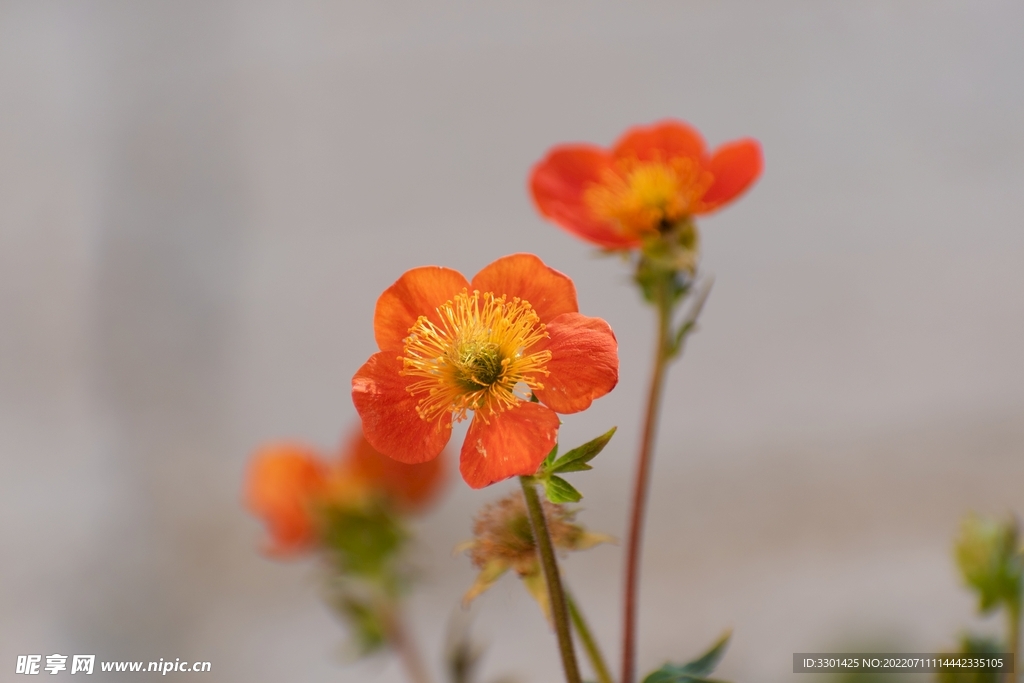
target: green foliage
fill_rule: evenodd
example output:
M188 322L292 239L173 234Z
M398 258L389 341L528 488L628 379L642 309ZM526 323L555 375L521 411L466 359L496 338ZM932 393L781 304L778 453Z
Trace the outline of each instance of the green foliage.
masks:
M937 673L937 683L998 683L1003 675L999 672L962 668L949 668ZM979 656L988 656L1003 653L1003 647L1001 643L993 639L982 636L973 636L969 634L963 637L957 652L948 654Z
M582 494L564 479L555 475L553 475L541 480L547 498L550 502L558 504L563 503L575 503L582 499Z
M1006 522L971 515L964 520L955 548L956 560L965 582L978 593L979 609L983 614L1002 606L1014 609L1021 604L1021 588L1024 565L1018 540L1018 530L1016 520L1012 519Z
M367 509L330 509L326 516L326 544L335 557L338 570L346 574L382 580L388 573L389 566L409 536L395 516L380 506Z
M681 665L666 664L646 677L642 683L719 683L707 678L713 671L723 656L732 632L726 632L710 649L696 659Z
M552 473L566 473L593 469L588 463L602 451L615 434L617 427L613 427L609 431L566 453L553 462L548 471Z
M565 479L557 475L566 473L587 471L593 468L589 463L602 451L611 439L617 428L613 427L609 431L558 457L558 445L556 444L542 463L537 473L533 476L534 480L542 485L547 499L553 503L574 503L582 499L582 494Z
M550 469L557 457L559 448L557 442L542 463L539 472L541 473L550 471Z

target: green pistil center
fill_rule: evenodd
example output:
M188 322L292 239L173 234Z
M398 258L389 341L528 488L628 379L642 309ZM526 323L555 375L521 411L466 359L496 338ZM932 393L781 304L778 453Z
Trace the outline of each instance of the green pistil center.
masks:
M503 360L498 343L471 343L463 346L460 350L459 369L457 373L457 381L469 391L474 391L491 386L500 380L504 373L506 364Z

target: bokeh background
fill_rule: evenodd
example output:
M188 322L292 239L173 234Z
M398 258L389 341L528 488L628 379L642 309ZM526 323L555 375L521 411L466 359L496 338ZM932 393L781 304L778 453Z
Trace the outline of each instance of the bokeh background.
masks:
M862 648L931 652L952 645L962 627L998 632L999 622L977 621L951 562L950 543L964 512L1024 512L1024 71L1024 4L1010 0L867 2L331 2L62 2L1 0L0 10L0 677L12 679L17 654L94 653L101 660L208 659L216 681L399 681L399 669L385 659L344 665L343 630L319 601L313 567L259 556L260 527L240 507L240 484L248 454L264 440L290 436L332 449L354 422L349 378L374 347L371 322L375 298L406 268L436 262L471 274L501 254L529 250L576 279L583 312L609 319L621 341L622 383L586 414L567 418L562 442L578 443L617 423L621 429L594 472L579 476L587 525L621 536L653 326L623 267L538 218L525 191L527 172L550 145L571 140L609 144L628 126L676 116L699 126L712 145L748 135L763 141L767 172L743 201L702 222L705 270L718 278L701 324L670 380L656 466L644 565L641 662L647 668L695 654L730 626L735 634L720 677L740 681L813 680L791 674L792 652ZM410 605L415 626L436 668L446 623L474 571L450 549L469 534L471 513L513 485L473 493L454 476L445 502L419 524L425 586ZM473 629L489 646L484 673L527 681L559 680L555 644L535 606L508 578L480 600ZM565 571L613 660L618 656L621 548L605 547L569 559Z

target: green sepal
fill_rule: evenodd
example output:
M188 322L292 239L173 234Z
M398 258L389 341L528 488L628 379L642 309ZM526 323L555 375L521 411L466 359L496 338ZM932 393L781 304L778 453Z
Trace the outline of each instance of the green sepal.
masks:
M552 475L548 477L540 480L543 484L546 497L550 502L558 504L563 503L575 503L582 499L583 495L564 479L555 475Z
M727 631L709 650L696 659L681 665L667 664L650 674L644 679L642 683L722 683L713 679L706 678L715 668L723 656L731 635L731 631Z
M326 544L333 554L340 571L351 575L381 579L388 575L388 567L409 538L408 534L395 516L384 508L374 507L366 510L348 509L327 509L325 516Z
M552 473L564 473L589 470L593 468L587 463L599 454L606 446L616 431L617 427L613 427L607 432L576 448L569 451L553 462L545 471Z

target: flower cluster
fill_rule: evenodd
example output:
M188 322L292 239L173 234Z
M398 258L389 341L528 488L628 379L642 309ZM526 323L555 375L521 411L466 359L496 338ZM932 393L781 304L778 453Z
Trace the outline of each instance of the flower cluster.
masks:
M576 630L600 683L614 680L583 614L563 585L557 556L612 540L576 524L575 511L562 506L583 496L564 476L587 471L615 433L615 428L559 455L560 416L582 412L619 382L618 345L607 322L580 314L574 282L530 253L500 257L470 278L441 265L409 269L378 297L372 322L377 349L353 375L350 391L363 427L334 462L303 444L277 444L257 452L247 475L246 506L267 525L268 553L280 557L317 549L331 570L329 602L352 628L364 652L389 644L416 682L429 680L400 620L400 605L410 581L399 553L409 538L401 516L419 510L435 496L444 470L439 456L451 439L454 423L470 420L458 461L462 478L476 490L519 475L522 491L485 506L474 521L474 540L461 546L480 573L463 600L471 601L512 569L554 625L567 682L581 683L571 631ZM684 122L665 121L630 130L608 150L583 144L557 146L531 171L530 189L540 213L568 231L604 249L626 253L645 298L658 308L659 342L638 465L627 551L622 683L633 683L639 543L663 377L696 322L707 290L695 297L688 316L678 325L675 315L695 284L699 237L693 218L717 210L743 193L762 172L760 145L751 138L730 142L709 153L699 133ZM727 636L696 660L682 665L667 664L646 680L705 680L724 651ZM475 658L471 644L463 644L451 658L452 680L465 681Z

